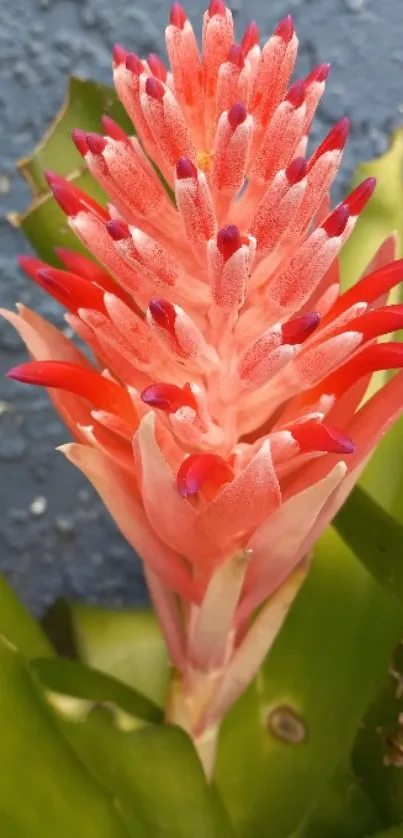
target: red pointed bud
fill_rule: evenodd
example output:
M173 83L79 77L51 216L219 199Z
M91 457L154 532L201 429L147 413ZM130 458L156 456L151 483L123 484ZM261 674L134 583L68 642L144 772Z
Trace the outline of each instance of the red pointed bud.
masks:
M306 88L304 80L297 80L289 89L286 95L286 99L296 110L303 104L305 97Z
M283 344L288 345L297 345L303 343L316 329L320 321L320 315L314 311L313 313L309 313L284 323L281 325L282 339Z
M187 179L191 178L197 180L197 169L189 158L184 156L180 157L176 165L176 175L179 180Z
M208 453L192 454L185 459L180 468L177 477L177 486L179 494L185 498L196 494L204 488L210 491L217 492L224 485L232 480L234 476L231 468L225 460L216 454Z
M285 43L290 42L293 36L295 31L292 16L288 14L278 25L275 30L274 35L282 38Z
M146 83L145 87L147 95L156 100L162 101L165 93L165 89L164 86L159 79L152 77L148 77Z
M247 111L245 107L242 103L238 102L233 105L228 113L228 121L233 131L246 120L247 116Z
M304 157L298 157L293 160L289 165L286 171L286 176L290 186L294 185L302 180L306 176L307 170L307 163Z
M127 142L128 138L124 130L112 119L107 115L103 115L101 119L102 126L104 131L107 136L114 140L123 142Z
M209 4L208 10L210 17L217 15L226 16L226 6L223 0L212 0Z
M246 56L249 51L256 45L259 43L260 35L259 29L255 21L251 21L246 28L242 40L241 44L244 55Z
M73 141L77 149L82 156L85 156L88 150L87 140L86 139L86 135L84 131L80 129L72 129L71 136Z
M183 8L179 3L175 2L171 8L170 17L170 24L182 30L183 29L187 19L187 16Z
M196 403L193 394L188 386L181 388L176 385L167 383L157 383L148 386L141 394L141 398L143 402L151 407L161 410L167 413L175 413L181 408L186 406L196 410Z
M306 84L308 85L316 82L321 83L325 82L328 78L330 73L331 65L324 63L316 66L306 78Z
M374 192L377 182L375 177L370 177L365 180L345 199L345 203L348 205L351 215L358 215L365 207Z
M233 64L241 70L243 69L244 65L244 56L243 51L241 46L235 43L230 46L227 61Z
M227 225L220 230L217 235L217 246L225 262L229 260L234 253L242 246L242 239L238 228L234 225Z
M86 133L86 139L88 146L89 150L95 155L101 155L105 148L107 144L105 138L99 135L94 132Z
M35 279L38 269L47 267L46 263L35 257L29 256L25 255L17 255L17 261L21 269L29 276L34 279Z
M117 219L113 219L106 224L106 228L109 234L114 241L120 241L125 239L130 238L130 230L128 226L124 221Z
M142 62L138 56L133 53L129 53L126 58L126 69L133 73L134 75L139 76L144 72L144 66Z
M153 75L155 77L159 79L163 82L167 81L166 80L167 74L167 70L165 66L159 56L154 53L150 53L148 57L148 64Z
M329 237L338 237L343 233L350 215L349 207L346 203L342 203L336 208L326 220L322 226Z
M116 44L113 49L113 62L116 68L121 65L125 64L127 56L127 52L120 44Z
M84 208L80 200L67 183L56 182L55 180L48 181L55 199L65 214L74 218Z
M166 300L158 298L152 299L149 304L149 311L155 324L166 330L168 332L173 336L175 336L175 328L176 314L174 306Z
M310 421L294 425L291 431L292 435L299 445L303 452L314 451L322 451L328 453L350 454L354 452L356 447L353 441L345 435L337 427L327 426L319 422Z
M70 292L54 275L50 269L45 268L37 271L37 276L41 283L49 289L50 293L54 292L61 298L60 301L69 303L73 302L73 298Z

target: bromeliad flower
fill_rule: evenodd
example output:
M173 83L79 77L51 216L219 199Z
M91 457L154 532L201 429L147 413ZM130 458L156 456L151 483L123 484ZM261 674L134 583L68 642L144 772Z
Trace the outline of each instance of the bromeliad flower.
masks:
M385 305L389 290L403 279L403 261L394 261L394 240L386 240L366 273L353 288L340 296L338 255L375 188L374 179L365 181L332 211L328 194L337 172L348 133L348 120L339 121L311 156L305 157L309 130L330 69L323 64L290 86L298 48L292 20L286 17L261 49L257 25L249 24L240 44L235 42L232 17L222 0L213 0L204 16L202 56L184 10L175 2L166 34L170 70L153 54L145 61L117 46L113 54L116 90L135 126L138 137L129 137L110 117L103 120L104 136L74 130L73 139L91 172L112 199L106 210L57 174L47 173L48 182L72 229L97 261L62 249L56 251L65 269L56 269L30 256L21 259L22 269L67 309L66 320L93 352L93 363L55 328L21 305L18 314L3 312L23 338L34 360L10 371L10 378L45 386L77 442L63 447L64 453L93 483L124 535L142 558L149 588L178 677L168 703L168 717L189 730L209 773L212 768L215 738L222 716L252 679L272 643L305 576L312 545L346 498L378 441L403 410L402 372L366 401L362 400L374 371L403 367L403 345L376 339L403 326L403 305ZM150 160L157 166L176 196L172 200Z

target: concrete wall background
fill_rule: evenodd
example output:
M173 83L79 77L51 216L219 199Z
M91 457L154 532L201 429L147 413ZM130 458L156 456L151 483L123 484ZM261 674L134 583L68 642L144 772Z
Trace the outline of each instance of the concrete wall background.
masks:
M141 602L145 595L139 565L86 482L53 448L68 438L42 391L4 380L3 372L26 357L19 340L8 325L0 320L0 570L5 572L26 603L38 613L59 594L112 604ZM69 72L110 82L110 53L115 41L141 54L153 51L164 55L163 32L170 6L161 0L0 0L0 199L5 211L25 208L29 192L14 170L14 161L33 148L62 102ZM319 140L334 121L347 114L352 120L352 132L338 188L344 189L356 162L383 152L392 127L403 119L403 0L272 0L268 2L233 0L231 5L240 33L250 17L257 19L264 37L270 34L277 21L290 11L294 15L301 44L299 70L302 75L319 61L331 61L332 70L327 93L315 125L314 139ZM28 250L23 238L1 218L0 297L2 306L12 307L18 298L57 324L62 324L59 308L16 270L14 254ZM189 0L187 10L199 32L203 4L201 0Z

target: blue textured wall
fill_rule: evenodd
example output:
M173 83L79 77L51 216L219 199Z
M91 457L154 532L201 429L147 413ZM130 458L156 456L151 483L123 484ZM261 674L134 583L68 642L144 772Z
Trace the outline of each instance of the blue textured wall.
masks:
M106 602L138 602L144 595L139 566L85 481L53 450L67 435L42 392L4 380L2 372L25 357L19 341L10 326L0 321L0 569L5 571L26 602L37 612L61 593ZM6 210L23 209L28 200L27 188L14 172L14 161L31 150L62 102L69 72L110 82L110 52L116 40L138 53L163 52L163 31L170 6L160 0L5 0L0 0L0 194ZM345 114L352 120L352 132L339 185L344 189L355 163L384 151L391 128L403 118L403 0L272 0L268 2L233 0L232 7L240 31L250 17L255 17L266 37L278 20L290 11L294 15L301 44L299 68L301 75L319 61L331 61L332 69L327 95L315 125L314 139L322 137L331 124ZM24 278L15 267L15 254L27 249L22 237L1 219L1 304L11 308L18 298L57 323L61 323L59 308ZM186 8L196 25L201 24L202 0L191 0Z

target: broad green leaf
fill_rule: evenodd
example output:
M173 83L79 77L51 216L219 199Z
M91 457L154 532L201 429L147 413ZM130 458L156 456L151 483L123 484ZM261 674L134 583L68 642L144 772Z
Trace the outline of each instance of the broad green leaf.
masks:
M169 675L168 656L163 637L154 613L150 609L122 610L115 610L82 604L71 604L61 601L46 614L44 622L45 628L59 654L76 657L89 666L113 676L133 688L159 706L163 706Z
M385 588L403 601L403 527L391 516L386 512L360 487L356 486L334 519L334 526L344 540L367 569ZM387 483L387 474L384 479Z
M70 838L74 835L90 838L129 838L129 833L111 797L80 762L65 740L23 660L15 648L4 641L0 643L0 713L1 725L0 748L0 824L7 830L0 833L6 838L55 838Z
M379 246L391 233L396 232L398 237L398 251L400 256L403 251L403 129L398 129L393 136L389 150L379 158L360 164L357 168L351 186L353 188L366 178L372 176L377 177L377 186L375 192L358 221L355 230L342 250L341 257L342 287L346 289L356 282L371 260Z
M69 80L67 95L61 109L42 140L29 157L19 161L17 167L30 184L34 194L48 192L48 186L42 172L47 169L53 170L64 176L70 176L75 172L83 171L83 160L71 139L71 130L78 127L87 132L102 132L101 119L102 114L108 114L126 130L133 134L133 127L113 88L93 81L79 79L73 76Z
M0 634L15 646L27 657L32 657L53 655L54 651L48 639L38 624L24 607L4 578L0 575Z
M54 199L50 191L37 196L26 212L22 215L12 214L9 219L13 225L20 228L35 250L40 257L51 264L60 266L60 263L54 252L54 247L59 246L79 251L88 255L88 252L70 228L66 217ZM106 196L89 173L82 169L69 178L70 181L93 197L101 204L105 204Z
M292 838L360 838L380 827L381 823L368 796L364 791L360 782L347 765L344 769L339 769L329 782L319 801L308 814L299 828L293 833Z
M241 838L267 838L267 823L276 838L284 838L292 833L325 791L326 785L350 750L360 719L379 686L387 667L390 654L402 628L403 618L400 605L379 586L333 530L328 530L317 546L312 569L256 682L244 695L224 722L218 750L217 785Z
M181 729L168 726L151 727L135 733L124 733L102 723L96 715L92 715L83 723L75 724L60 720L61 728L83 762L93 774L117 800L127 823L134 818L141 823L142 831L133 834L153 838L230 838L234 838L228 819L217 793L207 785L200 763L190 740Z
M353 752L353 767L363 787L377 808L383 827L403 823L403 734L402 718L403 708L403 646L399 644L389 671L382 688L366 713L357 735Z
M403 823L402 825L384 830L371 834L372 835L367 834L366 838L403 838Z
M78 662L57 658L42 658L32 662L31 666L40 683L47 691L65 696L69 696L94 702L111 705L136 719L141 719L151 723L160 723L163 718L161 709L147 698L118 680Z

